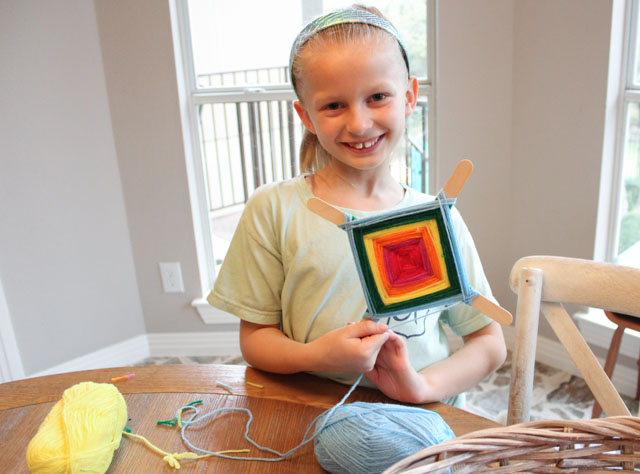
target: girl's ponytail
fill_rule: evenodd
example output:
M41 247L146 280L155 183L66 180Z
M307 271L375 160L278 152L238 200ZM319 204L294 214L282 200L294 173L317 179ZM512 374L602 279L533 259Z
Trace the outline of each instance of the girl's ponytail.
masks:
M308 172L313 173L318 171L328 164L329 158L329 154L321 145L318 140L316 135L305 129L300 146L300 172L303 173Z
M300 173L309 172L313 172L315 158L316 148L319 143L316 136L307 130L305 128L300 147Z

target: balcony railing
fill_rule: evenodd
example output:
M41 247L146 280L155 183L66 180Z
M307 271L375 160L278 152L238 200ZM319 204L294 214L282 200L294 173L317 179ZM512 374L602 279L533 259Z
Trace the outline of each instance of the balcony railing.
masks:
M204 104L199 106L199 113L204 161L208 183L210 212L216 213L245 203L255 188L263 184L290 178L299 173L298 151L303 132L303 126L293 109L292 100L262 100ZM414 114L416 137L406 134L404 159L392 161L392 170L397 178L415 188L426 192L428 180L428 163L426 149L426 121L428 105L426 99L420 99ZM279 83L287 82L287 67L217 73L197 76L199 87Z
M283 84L289 82L289 68L285 65L276 67L239 70L205 74L198 75L197 81L199 87L235 86L265 84Z

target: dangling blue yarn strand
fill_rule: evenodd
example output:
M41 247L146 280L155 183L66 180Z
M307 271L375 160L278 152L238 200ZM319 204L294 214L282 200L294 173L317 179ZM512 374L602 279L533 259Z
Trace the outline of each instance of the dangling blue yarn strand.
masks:
M314 419L305 433L300 443L289 451L282 453L276 450L260 445L249 437L249 432L251 423L253 419L253 414L248 408L231 408L225 407L216 409L196 419L199 413L199 409L197 407L190 405L183 407L179 410L190 410L195 412L191 418L187 419L183 418L181 434L182 438L185 443L191 450L206 454L223 458L250 461L260 461L275 462L284 460L293 454L302 447L315 439L323 430L333 414L349 397L363 378L362 373L339 402L331 408L328 412L324 412ZM244 434L245 439L253 446L262 451L269 452L279 457L273 458L234 456L213 452L194 446L186 436L186 430L189 426L198 424L221 413L227 413L229 412L240 412L247 413L249 417ZM324 418L319 428L315 428L314 436L308 437L311 431L324 415Z

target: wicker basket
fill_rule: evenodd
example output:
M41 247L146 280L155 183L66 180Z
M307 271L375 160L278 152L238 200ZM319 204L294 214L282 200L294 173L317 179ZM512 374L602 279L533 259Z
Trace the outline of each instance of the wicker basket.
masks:
M617 472L638 472L640 468L640 417L618 416L588 420L553 420L537 421L477 431L425 449L393 465L384 473L439 473L449 471L459 473L489 472L496 473L533 472L547 473L572 472L586 473Z

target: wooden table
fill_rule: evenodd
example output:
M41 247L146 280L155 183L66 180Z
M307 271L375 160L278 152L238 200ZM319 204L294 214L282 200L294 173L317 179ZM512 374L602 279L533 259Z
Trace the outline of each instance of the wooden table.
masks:
M314 418L323 411L337 403L348 390L347 386L306 374L286 375L269 374L249 367L220 365L162 365L156 366L113 368L69 373L22 380L0 385L0 472L27 473L25 458L26 447L51 408L61 397L63 391L74 384L86 381L110 383L112 378L132 373L136 376L115 383L126 400L129 418L128 427L136 434L144 436L164 451L175 453L189 451L182 441L179 429L160 425L155 422L174 418L177 409L196 400L202 400L201 415L219 407L246 407L254 413L249 435L259 444L283 452L295 447ZM313 443L309 443L288 459L280 462L240 461L212 457L194 461L182 460L180 472L305 473L324 472L316 461L313 451ZM194 445L211 451L251 447L251 452L242 456L270 456L250 446L243 438L247 415L231 414L212 419L201 427L194 427L186 432ZM123 436L119 449L115 453L108 473L174 472L162 459L139 441ZM492 421L441 403L435 403L422 406L438 412L458 435L499 425ZM358 387L347 401L394 402L375 390ZM218 381L231 387L232 393L217 385ZM260 384L263 388L250 385L245 382Z

